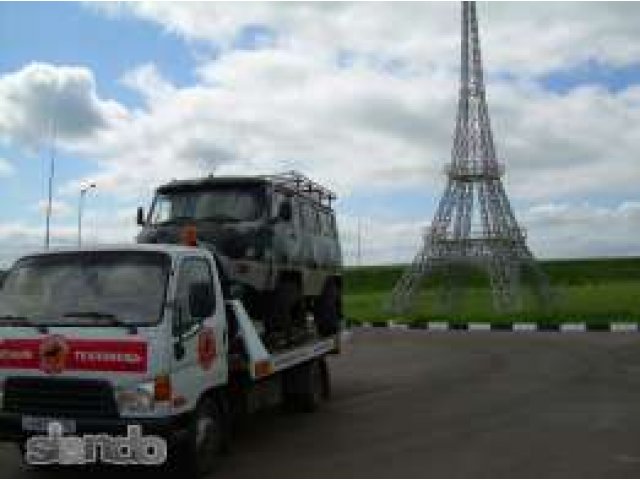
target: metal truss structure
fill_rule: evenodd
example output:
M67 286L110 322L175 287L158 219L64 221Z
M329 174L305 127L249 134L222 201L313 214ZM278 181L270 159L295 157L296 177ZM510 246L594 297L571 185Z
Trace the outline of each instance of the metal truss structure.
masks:
M412 306L423 279L433 273L435 268L442 267L445 274L445 298L451 307L460 301L459 282L455 275L456 265L469 264L485 268L489 277L495 310L500 311L516 310L521 304L520 288L522 268L529 268L533 274L539 296L549 298L548 282L526 244L526 234L518 224L500 179L504 173L504 165L497 160L490 123L484 85L475 2L462 2L461 83L451 162L444 168L448 181L431 225L423 233L423 245L410 266L403 274L393 289L388 307L392 312L399 313L406 311Z

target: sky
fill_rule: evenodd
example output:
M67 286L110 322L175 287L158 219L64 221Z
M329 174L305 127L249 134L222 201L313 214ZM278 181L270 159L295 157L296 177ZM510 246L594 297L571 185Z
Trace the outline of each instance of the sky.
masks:
M168 180L210 174L261 174L296 169L333 188L340 196L336 205L346 264L410 262L419 247L421 230L429 224L445 184L443 165L449 162L458 92L460 4L456 2L411 3L397 2L315 3L181 2L94 3L0 2L0 267L8 265L19 255L43 247L49 160L55 158L52 245L76 243L79 190L90 181L97 185L86 194L83 227L84 243L129 242L136 236L135 208L151 203L154 187ZM478 12L489 107L499 161L506 164L505 187L534 255L544 258L640 255L640 29L640 4L587 2L480 3ZM358 229L362 237L362 258L356 256Z

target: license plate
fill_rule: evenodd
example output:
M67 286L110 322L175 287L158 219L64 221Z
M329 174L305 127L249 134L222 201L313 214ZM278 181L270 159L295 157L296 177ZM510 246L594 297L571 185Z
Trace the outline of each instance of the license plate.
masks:
M22 429L26 432L33 432L44 433L48 432L49 424L56 422L62 426L62 433L75 433L76 429L76 422L72 419L61 419L41 417L23 416L22 419Z

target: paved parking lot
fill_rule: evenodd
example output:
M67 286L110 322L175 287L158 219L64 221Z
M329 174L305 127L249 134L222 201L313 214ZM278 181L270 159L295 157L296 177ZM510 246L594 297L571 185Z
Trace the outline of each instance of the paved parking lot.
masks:
M434 477L640 477L640 333L544 333L395 331L397 330L357 330L344 354L331 360L334 390L332 400L315 414L288 414L275 411L262 413L236 433L233 451L223 459L216 475L225 477ZM22 467L15 449L5 446L0 447L0 470L3 477L34 477L40 473ZM98 470L94 475L115 472Z

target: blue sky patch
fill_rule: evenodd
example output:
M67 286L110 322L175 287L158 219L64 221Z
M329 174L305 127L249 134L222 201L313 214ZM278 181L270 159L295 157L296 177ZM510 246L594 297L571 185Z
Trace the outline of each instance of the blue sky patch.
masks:
M138 95L120 83L121 75L143 63L154 63L170 82L177 86L192 85L196 80L194 73L195 62L192 50L180 39L172 34L164 32L156 26L128 16L119 17L116 22L77 3L65 2L0 2L0 43L2 50L0 57L0 74L19 70L28 62L43 62L59 65L86 66L94 72L100 97L115 98L120 102L130 106L141 106L141 100Z
M631 86L640 84L640 62L635 64L618 67L603 64L596 61L592 60L570 69L554 71L543 76L538 79L539 83L546 89L561 94L565 94L578 87L588 85L597 85L606 88L609 92L616 93Z

